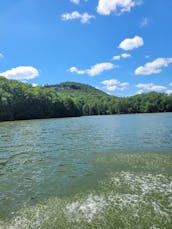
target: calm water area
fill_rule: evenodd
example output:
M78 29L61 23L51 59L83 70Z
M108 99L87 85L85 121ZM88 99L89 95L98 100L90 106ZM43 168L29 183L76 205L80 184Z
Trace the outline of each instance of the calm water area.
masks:
M111 115L70 118L5 122L0 123L0 228L70 228L144 228L148 229L171 228L172 222L172 113L161 113L155 114Z

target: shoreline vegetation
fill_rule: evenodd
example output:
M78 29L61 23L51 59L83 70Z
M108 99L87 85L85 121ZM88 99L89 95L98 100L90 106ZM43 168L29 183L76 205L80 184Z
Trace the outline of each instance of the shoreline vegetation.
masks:
M53 85L38 86L34 87L30 84L19 82L15 80L9 80L3 77L0 77L0 121L28 120L33 119L53 118L76 117L90 115L124 114L147 113L172 112L172 94L168 95L164 93L151 92L127 97L118 97L110 95L89 85L73 82L69 82Z

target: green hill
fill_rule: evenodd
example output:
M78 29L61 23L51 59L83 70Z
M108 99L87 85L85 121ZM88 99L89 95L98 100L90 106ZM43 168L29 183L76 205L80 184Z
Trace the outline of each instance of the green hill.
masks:
M13 80L8 80L0 76L0 121L30 119L68 117L72 117L86 115L104 115L108 114L131 113L161 112L168 112L172 111L172 95L168 96L167 94L161 93L151 92L147 94L137 95L130 97L122 98L111 96L89 85L81 84L82 83L69 82L53 85L47 85L34 87L29 84L23 83Z
M64 98L71 98L77 106L80 112L80 115L96 115L109 114L113 113L110 110L111 103L115 103L111 101L116 99L115 98L107 94L102 91L95 88L89 85L79 83L71 82L66 82L65 83L57 84L59 85L43 86L46 88L55 90L59 96L61 96Z
M81 93L85 93L98 94L98 93L102 95L107 95L106 93L89 85L85 84L83 84L75 82L66 82L62 83L53 85L44 85L45 88L49 88L53 89L58 92L62 92L65 93L65 92L73 94L71 93L77 93L77 92Z

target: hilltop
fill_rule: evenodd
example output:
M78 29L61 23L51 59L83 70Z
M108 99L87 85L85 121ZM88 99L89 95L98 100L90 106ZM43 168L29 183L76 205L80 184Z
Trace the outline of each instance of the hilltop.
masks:
M87 93L96 94L107 95L106 93L94 87L87 84L84 84L76 82L66 82L62 83L53 85L44 85L45 89L46 88L52 89L58 92L69 93L75 93L79 92L80 93Z

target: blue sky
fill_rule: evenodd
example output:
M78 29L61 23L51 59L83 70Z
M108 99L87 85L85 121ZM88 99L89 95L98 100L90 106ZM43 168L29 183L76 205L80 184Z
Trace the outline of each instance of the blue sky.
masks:
M153 91L172 93L172 31L171 27L172 17L171 11L172 7L172 0L111 0L0 0L0 74L9 79L15 79L37 85L47 84L52 84L69 81L79 82L89 84L107 92L113 95L122 96L127 96L139 93Z

